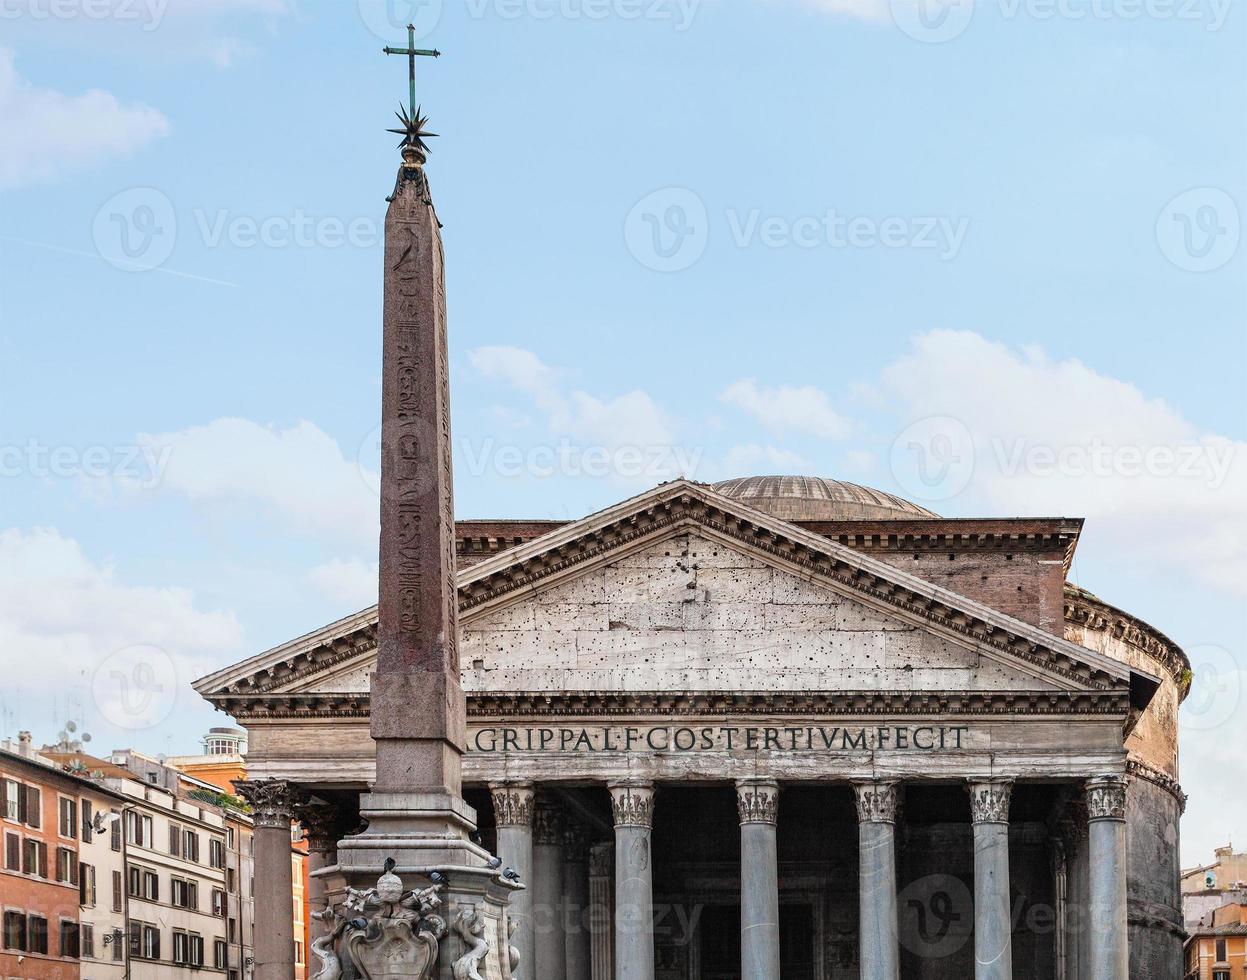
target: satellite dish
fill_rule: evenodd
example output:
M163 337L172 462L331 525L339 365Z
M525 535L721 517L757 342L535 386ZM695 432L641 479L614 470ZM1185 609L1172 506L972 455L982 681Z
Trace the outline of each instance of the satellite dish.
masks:
M92 740L92 736L88 733L83 733L81 739L84 743L88 743Z
M156 757L159 763L164 764L168 757L166 754L162 753Z
M69 721L66 726L66 730L70 733L76 732L77 728L76 723Z

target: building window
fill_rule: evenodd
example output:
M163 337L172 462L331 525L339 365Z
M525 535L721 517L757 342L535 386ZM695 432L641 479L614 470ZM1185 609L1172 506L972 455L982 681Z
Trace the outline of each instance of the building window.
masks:
M1220 963L1227 961L1227 941L1224 939L1217 939L1215 942L1215 960Z
M59 801L59 825L58 830L61 837L76 839L78 819L77 804L75 800L61 797Z
M182 856L188 861L198 863L200 859L199 844L199 836L194 830L184 830L183 835L183 839Z
M236 874L234 869L227 869L227 890L231 893L237 893L237 883Z
M232 850L235 849L235 828L231 826L227 828L226 835L227 847Z
M155 960L160 958L160 932L157 926L145 923L132 921L130 925L131 930L130 939L130 949L132 957Z
M59 846L56 850L56 880L63 883L78 884L78 876L77 855L73 850Z
M169 829L169 851L172 856L181 856L181 827L176 824L170 824Z
M24 873L44 878L48 878L47 855L47 847L43 842L28 838L24 843L23 868Z
M3 814L4 818L15 821L20 821L21 803L23 796L23 791L20 784L13 780L4 779L0 787L3 793Z
M29 952L48 954L48 926L47 919L42 916L31 914L28 918L28 930Z
M214 967L217 969L225 969L227 966L227 945L225 941L221 939L214 940Z
M96 906L96 870L94 866L80 862L78 868L80 896L80 903L83 907L92 908Z
M80 954L80 940L78 923L68 920L61 920L59 934L59 949L61 957L69 957L78 958Z
M112 872L112 908L113 912L122 912L124 906L123 883L123 873L117 869Z
M93 816L93 811L92 804L86 800L82 800L80 805L81 821L81 840L85 843L90 843L94 840Z
M5 869L20 872L22 865L22 848L21 839L17 834L5 833Z
M180 908L198 910L197 893L197 882L183 879L171 878L172 905Z
M79 934L80 948L80 956L83 958L95 958L94 929L94 925L85 923L80 926Z
M3 945L5 949L14 950L24 952L28 951L27 920L24 913L16 911L5 911L3 918Z
M120 812L114 809L111 812L117 815L118 819L114 820L110 826L110 845L113 852L120 852L122 849L122 821Z
M1229 970L1214 970L1212 976L1214 980L1231 980L1231 975Z
M295 955L295 962L298 964L304 964L304 958L303 945L301 941L295 940L294 945Z
M225 868L225 845L221 838L214 837L209 838L209 863L212 868L221 869Z
M148 848L153 848L153 826L151 816L143 814L131 810L126 812L127 835L128 843Z
M30 786L24 786L20 798L26 804L21 812L21 820L29 826L37 829L42 827L42 797L40 788Z
M146 900L153 901L159 901L159 878L156 872L150 871L143 871L143 896Z
M226 909L226 899L225 892L220 889L213 888L211 892L212 912L214 916L221 917L225 915Z
M202 936L192 933L173 931L173 962L180 964L196 966L202 966L204 962L203 958L204 946Z

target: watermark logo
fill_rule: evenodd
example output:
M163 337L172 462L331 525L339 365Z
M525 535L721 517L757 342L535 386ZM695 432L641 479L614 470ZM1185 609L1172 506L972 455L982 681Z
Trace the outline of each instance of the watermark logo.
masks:
M108 199L96 213L92 226L92 237L97 253L112 266L127 272L142 272L160 268L172 254L177 239L177 219L172 201L162 191L148 187L123 190Z
M423 40L433 33L440 23L443 11L443 0L358 0L358 9L363 23L375 35L388 43L402 40L409 25L415 27L416 40Z
M148 645L135 645L115 651L101 662L92 677L92 692L95 703L102 717L119 728L136 730L154 727L165 721L174 709L178 687L177 672L172 658L163 649Z
M1192 272L1210 272L1225 266L1236 254L1240 238L1240 217L1236 203L1224 190L1211 187L1200 187L1183 192L1172 199L1161 212L1156 222L1156 238L1162 254L1178 268Z
M170 0L0 0L0 19L9 20L27 19L33 21L85 21L98 22L107 20L137 23L146 33L158 28L169 6Z
M39 479L116 479L143 490L153 489L161 482L173 451L172 446L136 445L104 446L100 445L83 448L66 445L50 446L33 439L23 444L0 445L0 478L15 478L29 476Z
M951 875L937 874L922 877L908 884L898 895L899 941L903 948L923 958L942 958L957 952L970 940L973 928L973 898L967 885L960 879Z
M948 416L933 416L913 423L904 429L893 442L890 452L890 466L894 479L907 496L917 501L937 502L952 499L967 488L975 472L975 447L973 437L967 426L959 420Z
M670 187L653 192L636 203L625 220L625 240L630 253L644 266L658 272L676 272L686 270L695 264L705 252L709 237L709 220L705 204L696 193L686 188Z
M1190 692L1180 708L1180 720L1184 730L1209 731L1222 727L1236 717L1242 699L1245 676L1243 669L1228 650L1217 645L1202 644L1186 650L1191 664L1191 677Z
M888 216L881 219L866 215L843 215L833 208L819 215L806 215L793 218L778 215L764 216L759 208L742 213L731 208L726 216L733 243L741 249L757 244L773 249L794 247L807 250L823 247L835 249L868 249L877 248L896 249L937 250L940 258L946 261L956 258L964 243L970 222L968 218L931 215L923 216Z
M908 36L923 43L934 44L948 42L960 36L969 26L974 14L974 0L890 0L890 14L897 27Z

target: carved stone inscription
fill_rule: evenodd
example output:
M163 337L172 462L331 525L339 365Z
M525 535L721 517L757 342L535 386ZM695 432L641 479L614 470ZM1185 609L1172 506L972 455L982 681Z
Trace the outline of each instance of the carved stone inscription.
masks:
M686 753L708 752L747 753L842 753L888 751L911 752L942 752L972 749L977 741L971 727L947 725L812 725L790 726L701 724L690 726L656 726L478 727L469 732L469 751L481 753Z

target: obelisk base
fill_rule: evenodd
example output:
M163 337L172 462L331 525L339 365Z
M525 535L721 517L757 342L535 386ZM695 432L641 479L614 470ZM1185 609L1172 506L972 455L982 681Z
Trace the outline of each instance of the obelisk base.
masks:
M348 888L362 891L373 887L388 858L395 862L392 870L409 889L422 889L441 879L430 877L436 872L446 883L439 893L443 905L437 912L448 928L441 941L436 970L428 975L439 980L455 980L455 964L468 956L478 963L477 972L483 977L516 980L529 974L514 971L507 912L511 894L524 886L503 877L501 869L487 866L493 855L467 838L475 829L475 812L463 800L440 794L396 794L376 793L361 795L361 816L370 822L365 832L340 841L337 848L338 864L321 872L334 905L349 899Z

